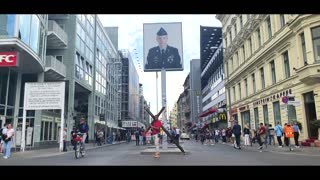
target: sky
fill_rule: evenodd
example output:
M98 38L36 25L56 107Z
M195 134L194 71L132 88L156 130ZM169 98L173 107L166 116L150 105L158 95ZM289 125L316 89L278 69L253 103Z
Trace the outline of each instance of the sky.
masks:
M167 107L168 115L177 101L180 95L183 91L183 84L190 70L190 59L200 59L200 26L208 26L221 27L220 21L215 18L215 15L189 15L98 15L101 22L105 27L118 27L118 49L128 49L134 62L136 68L139 76L139 83L143 84L143 93L146 100L151 106L151 112L157 112L156 89L156 72L143 72L143 23L153 23L176 22L182 22L183 51L184 71L167 72L166 75L167 82L166 83ZM158 73L158 110L160 110L162 106L161 95L161 73Z

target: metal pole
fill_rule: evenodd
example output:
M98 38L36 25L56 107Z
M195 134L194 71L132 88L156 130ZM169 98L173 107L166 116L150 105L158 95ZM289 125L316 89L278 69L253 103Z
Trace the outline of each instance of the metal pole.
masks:
M162 67L161 74L161 80L162 96L162 107L166 107L167 103L166 105L166 70L163 68ZM162 115L163 115L163 125L162 127L163 131L166 131L167 125L167 109L165 109ZM162 147L163 149L167 149L168 148L167 145L167 134L169 133L163 133L162 142Z
M60 127L61 125L60 134L60 152L64 151L63 150L63 146L64 142L63 144L64 129L64 123L65 125L64 121L65 123L64 118L64 108L65 100L64 97L62 101L61 114L61 123ZM64 90L63 92L65 93L65 82L64 82L62 87Z
M4 116L6 117L7 116L7 112L8 100L9 87L10 83L9 85L10 80L11 70L12 69L8 68L8 74L7 83L6 92L5 107Z
M23 114L22 129L21 145L21 147L20 151L24 152L25 148L25 138L26 122L26 111L28 111L24 108L26 108L26 102L27 86L29 84L25 83L24 88L24 101Z
M156 112L158 112L158 74L156 71Z

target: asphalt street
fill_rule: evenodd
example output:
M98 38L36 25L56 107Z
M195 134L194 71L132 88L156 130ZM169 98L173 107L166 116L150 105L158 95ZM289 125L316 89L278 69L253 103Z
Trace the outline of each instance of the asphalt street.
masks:
M243 149L241 150L235 149L229 145L221 144L217 144L213 146L209 145L206 146L194 141L185 141L183 147L191 153L186 155L180 154L162 154L160 159L156 159L149 155L141 155L140 152L148 147L144 146L135 146L134 142L127 144L125 143L93 150L86 152L86 156L80 159L75 159L74 153L69 153L55 156L34 158L35 159L17 157L13 157L7 160L0 157L0 165L79 165L101 165L124 166L128 165L132 166L137 165L153 165L157 166L170 165L181 165L185 166L192 165L320 165L320 154L312 154L304 155L293 152L269 152L263 151L261 152L248 149Z

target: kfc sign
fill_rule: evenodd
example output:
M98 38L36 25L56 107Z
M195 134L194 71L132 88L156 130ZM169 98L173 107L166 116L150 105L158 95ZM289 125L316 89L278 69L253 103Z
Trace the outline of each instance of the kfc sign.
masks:
M0 67L6 67L13 66L17 66L17 52L0 52Z

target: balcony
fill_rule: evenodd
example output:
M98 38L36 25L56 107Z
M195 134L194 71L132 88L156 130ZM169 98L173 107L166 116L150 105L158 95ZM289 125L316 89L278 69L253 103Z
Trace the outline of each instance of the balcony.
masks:
M45 73L45 79L49 81L54 80L61 80L65 78L66 76L66 66L61 62L54 57L52 56L46 56Z
M47 44L47 48L50 49L65 49L67 48L68 38L66 32L53 20L49 20L48 23L48 27Z
M305 66L301 68L296 70L296 72L298 75L298 79L302 82L308 85L317 84L315 83L320 83L320 63L318 62L319 63L310 64Z

